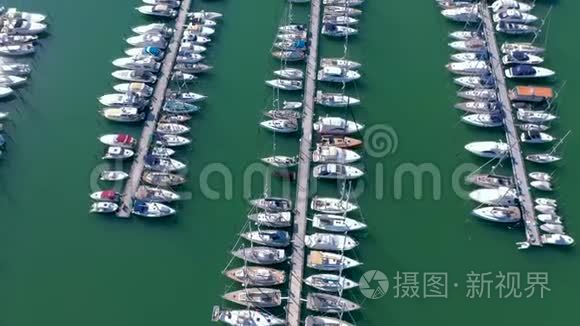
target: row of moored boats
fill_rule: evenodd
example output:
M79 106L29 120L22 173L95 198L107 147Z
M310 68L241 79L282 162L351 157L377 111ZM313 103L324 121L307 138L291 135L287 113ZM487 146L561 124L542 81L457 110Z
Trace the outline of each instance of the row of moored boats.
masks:
M174 158L178 148L184 147L191 143L191 139L187 136L191 129L186 123L191 120L191 115L201 109L199 105L206 99L205 95L188 91L187 82L196 79L196 75L209 71L212 67L202 62L214 29L207 26L217 26L216 19L222 18L220 13L200 11L189 13L183 35L179 42L175 63L170 74L170 85L163 96L163 102L158 120L154 122L153 139L143 162L145 171L141 177L142 182L133 196L133 214L145 217L162 217L175 214L176 210L168 205L183 198L173 188L185 183L186 179L181 172L185 170L187 164ZM142 122L151 115L151 106L155 100L156 82L164 64L164 60L167 49L174 36L175 31L173 26L166 22L156 22L131 28L135 35L125 39L130 47L125 50L126 57L117 58L111 63L120 70L113 71L112 76L122 82L113 86L115 93L103 95L98 100L104 107L99 111L108 120L118 123L130 124ZM106 147L102 159L112 162L115 167L124 165L118 162L133 159L137 154L138 140L133 135L122 133L100 135L99 140ZM90 197L95 201L89 211L97 213L114 213L123 208L120 204L122 195L116 188L92 193ZM119 184L130 177L126 171L115 169L108 169L101 172L100 180L106 182L115 182ZM144 7L162 8L169 7L176 13L182 4L178 1L156 0L144 0ZM172 20L176 15L152 15ZM145 14L144 10L140 6L139 11Z
M240 310L214 307L213 320L232 325L285 325L287 320L270 314L267 309L279 307L285 298L279 287L289 280L281 264L289 260L288 251L292 238L291 229L294 210L292 199L268 195L250 201L251 209L247 217L250 227L239 235L248 242L244 245L231 251L233 256L243 261L243 266L225 271L225 276L240 284L244 288L224 294L223 299L247 307ZM341 317L343 313L358 310L360 305L342 297L344 291L358 287L358 283L344 276L342 271L360 266L362 263L344 254L353 250L360 244L352 234L367 228L364 222L346 214L355 214L360 209L356 204L347 200L347 194L344 198L315 197L310 201L312 232L305 237L304 242L309 251L306 258L306 266L314 272L302 281L313 290L306 295L306 309L318 315L308 315L305 320L305 325L329 325L350 326ZM273 88L274 98L273 105L264 112L268 119L260 123L261 127L278 134L299 133L302 101L293 101L290 97L303 90L304 72L299 63L308 56L309 34L306 25L290 24L279 27L274 43L273 57L281 62L280 69L274 71L275 79L267 80L266 84ZM338 180L344 182L362 177L363 171L353 165L362 158L355 150L363 141L350 137L363 129L364 125L338 116L320 117L312 126L317 135L315 147L312 153L312 160L315 164L312 172L314 178ZM352 82L361 77L358 71L359 63L341 58L322 58L316 80L334 85ZM361 10L347 6L348 1L325 1L322 32L326 31L331 22L351 22L347 24L333 24L333 26L345 26L355 24L347 18L360 15ZM339 113L359 104L360 100L338 91L327 92L317 91L314 100L319 106L329 108ZM296 175L294 170L300 162L299 155L282 155L274 154L260 159L272 168L275 175L287 177Z
M0 61L0 99L6 99L14 97L16 87L24 85L32 71L32 67L28 59L35 51L39 37L46 35L47 26L46 22L47 18L44 14L21 11L16 8L12 8L0 7L0 57L2 57ZM4 134L5 130L5 125L1 122L9 119L10 112L0 110L0 159L3 155L5 150L8 137Z
M464 123L481 128L503 128L506 121L505 113L513 110L505 110L504 105L511 105L515 113L515 125L520 131L519 142L535 146L542 146L555 142L556 138L547 132L558 117L553 113L555 92L551 87L527 84L531 80L553 76L554 72L537 66L544 62L544 49L529 43L504 43L501 47L501 62L505 69L505 76L509 78L523 78L527 83L523 85L517 85L508 91L509 103L502 103L497 88L506 86L497 84L492 72L490 61L492 55L489 51L487 41L483 32L477 29L458 30L448 34L452 40L449 47L458 52L451 55L451 62L446 67L451 73L459 75L454 82L462 87L456 95L463 100L454 107L465 113L460 120ZM522 223L522 215L517 183L512 176L500 175L492 171L488 174L473 174L466 177L466 182L482 188L469 193L469 198L485 206L473 210L473 215L488 221L503 223ZM516 24L530 23L538 19L528 13L533 9L534 4L508 0L497 0L488 8L469 1L437 1L444 9L441 14L450 19L466 23L480 22L482 15L481 10L491 10L494 19L497 23ZM566 235L561 218L557 213L557 201L551 198L541 197L535 199L534 208L541 235L540 243L559 245L571 245L574 241L570 236ZM466 144L465 150L484 158L502 160L509 157L512 149L508 143L492 141L479 141ZM557 147L563 143L565 136L548 151L537 151L524 156L526 160L537 166L553 164L562 158L556 154ZM545 172L535 171L529 173L529 185L537 192L545 193L553 191L552 176ZM519 244L521 248L527 248L530 241ZM527 239L535 242L539 239Z

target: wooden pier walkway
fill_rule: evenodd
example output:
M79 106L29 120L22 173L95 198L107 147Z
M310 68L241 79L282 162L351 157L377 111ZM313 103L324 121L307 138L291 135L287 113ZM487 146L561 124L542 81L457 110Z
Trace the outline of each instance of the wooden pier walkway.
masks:
M144 169L144 158L148 152L164 101L166 92L169 84L172 72L178 52L182 37L186 26L187 16L192 0L183 0L177 17L175 23L175 31L170 43L166 49L166 53L154 91L151 103L151 109L146 118L143 130L138 145L136 155L130 170L129 177L124 190L121 207L117 213L117 217L124 218L130 218L133 201L133 197L140 183L142 174Z
M311 34L306 71L302 127L303 132L300 144L300 161L298 169L292 244L291 272L289 282L288 301L286 310L287 314L287 322L289 326L301 326L301 296L303 280L305 257L305 247L304 240L306 236L310 169L311 163L313 122L318 56L318 48L320 28L321 0L311 0L310 25L309 29Z
M521 151L518 132L514 123L511 102L508 95L508 91L501 61L501 57L496 38L490 10L486 7L486 2L482 0L481 10L484 34L487 42L493 74L497 85L499 99L504 115L504 125L507 142L510 147L511 160L516 188L518 192L522 214L522 219L524 220L527 243L534 246L542 246L540 235L535 215L534 206L529 187L525 164Z

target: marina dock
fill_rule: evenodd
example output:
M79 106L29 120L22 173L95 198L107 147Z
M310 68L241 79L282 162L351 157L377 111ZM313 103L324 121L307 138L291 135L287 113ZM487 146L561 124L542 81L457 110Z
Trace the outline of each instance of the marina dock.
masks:
M500 52L498 47L491 15L490 11L484 0L481 5L481 11L483 23L483 30L490 55L491 68L495 79L499 99L504 115L504 125L507 142L510 148L510 153L513 172L514 182L519 195L520 206L522 214L522 218L525 224L526 240L529 245L538 246L542 246L542 244L535 214L533 200L530 193L525 165L522 154L517 130L514 121L511 102L508 95L508 91L502 65Z
M144 168L144 159L149 150L163 104L174 66L183 34L186 26L187 16L192 0L183 0L180 7L178 15L175 21L175 32L166 50L166 54L164 59L154 91L151 102L151 108L146 118L143 130L139 140L135 158L133 162L123 194L122 202L117 214L118 218L130 218L134 195L140 183Z
M300 144L300 162L298 168L292 243L291 271L289 280L288 301L286 309L287 315L287 325L292 326L301 326L301 297L305 258L305 245L304 240L306 235L310 170L311 160L312 135L313 131L314 100L316 89L316 83L320 26L321 0L311 0L310 24L309 28L311 35L306 69L302 127L303 132Z

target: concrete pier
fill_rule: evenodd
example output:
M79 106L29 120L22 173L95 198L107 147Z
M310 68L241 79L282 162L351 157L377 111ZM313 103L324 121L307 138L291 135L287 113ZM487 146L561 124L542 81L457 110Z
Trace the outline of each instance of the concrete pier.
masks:
M533 200L531 196L525 164L524 160L522 156L518 132L514 123L511 102L508 95L508 91L501 61L501 56L496 40L494 27L489 7L488 9L484 0L480 5L483 22L483 30L487 43L493 74L497 84L498 96L504 115L504 125L507 143L509 144L514 179L516 188L518 192L527 241L530 245L537 246L542 246L540 235L536 219Z
M313 122L318 56L318 48L320 29L321 0L311 0L310 29L311 34L305 79L305 85L302 126L303 133L300 144L300 161L298 169L292 244L291 271L289 281L288 301L287 306L287 322L289 326L301 326L301 297L305 259L305 247L304 240L306 234L310 169L311 165Z
M166 55L162 64L152 98L150 110L147 116L141 136L139 140L135 158L133 162L123 194L122 203L116 215L121 218L130 218L133 201L133 197L140 183L144 168L144 159L149 149L156 127L164 101L166 92L170 81L171 75L176 59L183 34L186 26L187 16L192 0L183 0L177 17L175 23L175 32L166 50Z

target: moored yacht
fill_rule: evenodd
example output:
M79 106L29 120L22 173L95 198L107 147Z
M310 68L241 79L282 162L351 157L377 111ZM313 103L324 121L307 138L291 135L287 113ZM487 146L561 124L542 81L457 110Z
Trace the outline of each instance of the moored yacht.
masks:
M316 92L315 102L321 105L331 107L346 107L359 104L361 100L351 97L347 96L341 93L328 93L320 91Z
M480 141L478 142L473 142L465 145L465 149L470 152L476 155L487 158L499 158L504 156L509 155L509 151L510 147L507 143L500 142L486 141Z
M480 203L489 205L512 206L517 205L518 201L518 195L515 189L511 188L503 187L499 187L497 188L486 188L480 189L473 191L468 196L473 200Z
M311 250L307 257L307 266L314 269L324 271L339 271L350 268L356 267L362 265L362 263L351 258L345 256L341 254L334 253L321 251Z
M312 161L316 163L331 163L346 164L353 163L359 160L361 156L355 152L351 150L344 149L334 146L318 146L316 150L312 153Z
M314 214L312 222L312 227L322 230L332 232L337 232L342 233L364 229L368 226L363 223L350 218L339 215L325 214Z
M244 248L231 252L234 256L254 264L263 265L269 265L281 263L287 259L284 249L278 249L267 247L254 246L252 247Z
M364 125L337 117L320 117L318 121L314 123L313 127L316 132L321 134L340 135L346 135L361 131L364 127Z
M359 178L365 175L363 171L357 168L352 166L333 163L327 163L325 164L318 165L313 168L313 177L320 179L327 179L350 180Z
M245 289L227 293L222 297L225 299L244 306L250 307L267 308L276 307L281 304L281 294L280 290L276 289L266 288L245 288Z
M258 212L260 213L249 214L248 219L255 222L256 224L269 227L289 227L291 224L292 212Z
M307 297L307 309L320 312L327 313L341 313L348 312L360 309L359 305L341 297L331 295L322 293L314 293L310 292Z
M337 292L346 290L358 287L358 283L344 277L338 275L332 274L317 274L307 277L304 281L304 283L318 290L328 292Z
M358 206L345 200L337 198L321 197L314 197L311 202L310 208L315 211L328 214L343 214L352 211L357 210Z
M489 221L503 223L513 223L521 221L521 214L519 208L515 207L492 206L490 207L484 207L475 209L471 212L476 216Z
M254 243L271 247L287 247L290 243L290 237L287 231L273 230L261 230L259 231L252 231L240 234L243 238Z
M317 250L334 251L340 251L340 252L354 249L359 243L349 236L344 235L328 233L315 233L311 235L306 235L304 240L305 244L308 248Z
M285 282L286 278L285 272L271 268L256 266L245 266L226 271L225 275L229 278L240 283L244 286L273 286L281 284Z
M100 137L99 138L100 142L101 142L106 145L113 146L117 146L130 148L134 146L136 143L136 139L133 137L127 134L107 134Z
M268 313L259 311L246 309L244 310L223 310L216 306L215 306L212 313L212 321L219 321L232 326L241 326L245 325L260 326L270 326L285 325L286 323L285 319L282 319Z

